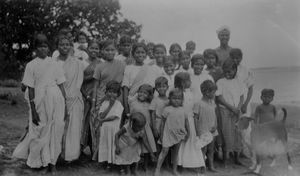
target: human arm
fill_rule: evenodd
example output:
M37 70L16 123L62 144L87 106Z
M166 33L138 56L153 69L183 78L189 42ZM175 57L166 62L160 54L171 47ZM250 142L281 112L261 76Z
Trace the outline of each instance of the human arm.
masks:
M96 103L97 89L98 87L100 82L98 81L100 80L94 79L92 96L92 101L91 112L94 113L95 113L96 106L95 108L96 105Z
M229 110L236 113L239 111L238 109L226 102L222 95L220 95L216 97L218 103L224 106Z
M197 136L201 136L201 132L199 128L200 128L199 125L199 114L194 113L194 117L193 115L194 120L196 135Z
M161 122L160 129L159 128L161 136L160 137L161 143L163 139L164 126L165 127L166 118L163 117Z
M28 87L28 93L30 105L32 117L32 121L35 125L39 125L37 124L41 121L40 120L38 113L37 113L34 101L35 97L35 89L31 87Z
M116 149L115 148L115 153L118 155L121 153L119 143L119 139L126 131L126 130L123 126L115 135L115 141L114 141Z
M244 95L241 95L240 98L239 103L237 108L238 110L237 112L233 112L237 115L240 115L241 110L244 100Z
M148 110L150 111L151 121L150 126L152 130L153 134L155 138L158 138L159 133L158 132L159 129L157 129L155 124L156 120L156 114L155 110Z
M255 110L254 119L254 123L257 124L259 123L259 114L260 116L259 110L259 106L257 106Z
M190 128L187 116L185 119L185 128L187 133L185 137L185 141L188 140L188 139L190 135Z
M66 92L64 87L63 84L59 84L58 86L60 90L61 91L63 96L65 100L66 101ZM66 102L65 103L65 115L64 119L65 121L68 116L66 115L68 115L68 111Z
M145 133L142 135L142 141L147 151L148 150L150 152L151 160L153 161L157 160L156 159L153 152L151 147L150 146L148 139Z
M247 96L245 101L241 107L241 109L242 113L246 113L247 111L247 106L248 106L253 94L253 85L252 85L248 87Z
M128 100L129 88L127 86L123 86L123 97L124 111L126 115L130 113L130 108L129 107Z
M274 117L275 119L277 115L277 111L275 106L273 106L273 111Z

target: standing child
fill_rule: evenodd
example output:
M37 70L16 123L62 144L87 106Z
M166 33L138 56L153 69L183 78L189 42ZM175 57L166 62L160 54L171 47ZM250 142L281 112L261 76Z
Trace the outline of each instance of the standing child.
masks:
M208 74L212 76L215 82L216 82L221 78L223 77L223 73L221 67L216 64L219 62L218 56L215 50L211 49L205 49L203 53L204 59L206 66L206 67L205 71L209 73Z
M97 118L94 123L100 128L99 148L98 155L98 162L106 162L106 169L110 169L111 168L111 164L115 163L115 146L114 144L115 138L114 138L116 133L119 129L119 125L122 113L124 108L119 100L117 100L121 93L121 88L119 83L115 81L111 80L113 81L108 82L106 86L106 95L100 107Z
M240 115L241 108L244 98L243 96L244 90L243 84L236 78L237 66L230 58L224 62L223 66L224 78L220 79L217 83L218 89L216 93L217 99L220 104L221 124L221 132L223 136L224 145L223 148L223 160L226 167L228 157L230 152L234 152L234 162L240 165L239 156L240 151L242 146L239 132L235 125Z
M129 65L134 63L134 61L131 57L130 53L133 42L133 40L129 37L131 36L125 35L121 37L119 43L118 50L118 54L120 54L116 56L115 59L118 60L122 61L126 63L126 65Z
M156 145L152 130L151 129L151 118L149 110L149 107L153 97L153 91L154 93L153 87L147 84L142 84L144 85L141 85L137 93L137 97L135 97L130 103L129 101L130 107L130 112L131 114L137 112L139 112L143 114L146 119L145 130L146 136L150 146L152 152L156 152ZM142 151L143 155L144 153L145 159L144 167L147 168L149 156L150 151L146 149L143 146Z
M200 54L195 54L192 58L191 65L193 69L193 73L189 74L191 75L191 92L193 93L195 101L197 102L202 98L202 94L200 89L200 85L206 80L212 80L213 82L213 78L205 72L203 72L204 64L205 66L204 57Z
M256 107L255 114L255 123L259 124L268 122L273 121L275 120L277 113L276 108L274 105L270 104L273 100L274 96L274 90L272 89L263 89L261 92L261 96L262 104Z
M129 170L129 166L135 163L135 167L132 171L132 175L136 175L137 165L140 159L141 149L142 151L142 145L146 147L149 152L150 150L150 154L152 161L155 158L148 141L147 137L145 133L146 118L144 117L142 113L136 112L131 115L130 118L129 122L124 125L115 135L116 159L116 164L121 166L120 170L121 174L125 174L125 170L126 168L128 172Z
M196 43L193 41L188 41L186 44L186 52L188 53L189 57L193 57L192 56L196 48Z
M187 51L182 51L184 52L181 52L179 56L180 67L177 71L176 69L176 73L183 72L185 72L192 73L193 71L190 65L191 61L191 58Z
M210 143L202 149L204 156L206 155L208 160L208 169L213 172L217 172L214 166L214 148L215 138L218 134L217 129L217 121L216 114L215 93L217 89L217 87L213 81L209 80L205 80L201 85L201 91L203 95L202 99L195 104L193 109L194 115L194 119L196 128L196 132L199 137L203 134L208 132L212 133L213 137L213 139L211 143Z
M179 57L179 56L182 51L181 47L178 43L174 43L172 44L171 45L169 50L169 54L174 58L175 62L175 66L176 70L179 69L180 64Z
M175 71L175 58L172 56L165 56L163 60L163 64L164 72L163 76L167 78L168 82L170 85L170 90L174 88L174 81L175 73L174 75Z
M175 88L177 88L183 91L184 95L183 107L187 116L188 122L190 129L190 133L189 138L185 141L181 143L178 154L178 165L189 168L197 168L198 170L205 165L201 149L197 148L195 142L197 137L196 134L195 125L193 117L193 109L194 103L195 101L192 93L190 90L191 82L189 74L185 72L182 72L175 75Z
M66 96L63 84L65 82L65 78L63 70L53 59L47 56L49 49L49 44L45 35L41 34L35 39L36 53L36 58L29 62L26 66L24 76L22 83L27 86L30 106L28 132L25 137L13 152L13 156L17 158L27 159L27 165L31 168L35 168L48 167L46 171L54 172L56 171L55 166L58 158L61 153L62 149L61 143L64 129L65 103L65 98Z
M158 96L154 96L153 100L152 100L149 108L151 116L151 127L155 138L157 139L161 137L160 128L162 121L162 112L169 102L168 97L167 99L166 93L168 89L168 80L164 77L160 77L155 80L155 89L158 93Z
M187 140L189 138L190 130L188 119L187 115L183 107L183 102L184 96L182 90L178 89L172 89L169 94L169 105L163 110L162 117L162 122L160 130L161 130L162 151L160 152L155 172L155 176L160 175L160 170L165 158L167 155L170 148L172 148L173 171L174 175L178 175L177 167L178 163L178 152L180 145L183 140Z

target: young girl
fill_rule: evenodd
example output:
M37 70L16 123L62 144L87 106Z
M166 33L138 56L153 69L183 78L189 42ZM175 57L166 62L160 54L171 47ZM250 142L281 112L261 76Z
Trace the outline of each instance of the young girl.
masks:
M186 72L191 73L193 72L191 67L190 66L191 58L187 51L184 51L180 53L179 58L180 66L178 70L176 70L176 73L182 72Z
M135 60L135 64L126 66L122 83L123 91L123 102L125 110L125 114L127 114L131 111L129 111L128 99L132 99L136 93L140 85L139 84L139 80L136 79L137 75L139 74L141 70L144 65L144 61L146 57L146 53L147 49L145 44L143 43L137 43L133 45L132 50L132 55Z
M206 67L205 71L209 73L208 74L212 76L215 82L216 82L221 78L223 77L223 73L221 67L220 68L217 64L219 61L218 56L215 50L211 49L206 49L203 53L204 59L206 66Z
M132 113L139 112L143 114L146 119L145 130L146 136L150 146L152 152L156 152L156 144L154 138L153 133L150 126L151 122L151 118L149 110L149 107L153 97L153 91L154 93L153 87L147 84L144 84L140 86L137 97L136 97L129 102L130 106L130 113ZM147 168L148 160L149 158L148 153L151 151L144 149L146 148L142 148L142 153L145 154L145 160L144 167Z
M84 73L84 79L81 91L84 98L84 116L82 133L81 140L82 149L83 151L88 144L90 148L91 151L92 147L91 145L91 141L89 138L91 133L90 128L92 126L92 122L90 119L91 100L93 88L93 79L94 71L97 65L97 64L101 63L101 59L99 58L98 58L100 50L99 42L95 41L90 41L92 42L89 42L87 50L88 50L89 56L88 63L89 65L85 68Z
M213 163L214 159L214 145L215 141L214 137L218 135L217 128L217 122L215 110L216 110L215 97L215 93L217 89L217 87L213 81L209 80L205 80L201 85L201 91L203 95L202 99L195 104L193 108L195 125L196 129L196 133L199 137L203 134L209 132L213 134L213 139L211 143L210 143L202 149L204 156L206 155L208 160L208 169L213 172L216 172L216 170Z
M120 83L123 79L124 72L125 68L125 63L121 61L113 59L116 53L116 49L114 41L110 40L108 40L103 43L102 47L102 51L103 57L104 62L96 66L93 77L94 79L94 84L92 98L92 107L91 109L92 115L91 117L93 122L96 117L97 117L97 113L95 112L99 112L99 110L101 103L102 98L105 96L105 91L106 85L109 81L114 80ZM91 132L93 148L92 151L94 161L96 159L98 155L97 154L99 141L99 130L98 132L95 126L93 126Z
M178 175L177 169L178 161L178 151L182 140L186 140L189 138L190 130L188 119L187 115L183 107L183 102L184 96L182 90L177 88L170 91L169 96L169 105L163 110L162 117L161 134L162 134L161 138L162 144L162 150L159 156L155 172L155 176L160 175L160 170L165 158L167 155L171 146L173 148L172 152L173 168L173 174Z
M171 45L169 50L169 54L174 57L175 61L175 66L176 70L179 69L180 64L179 57L179 56L182 51L181 47L178 43L174 43L172 44Z
M183 107L187 115L187 118L190 129L190 133L189 138L185 141L181 143L178 154L178 165L189 168L199 168L203 166L205 166L201 149L197 148L195 143L196 139L195 122L194 124L193 114L194 98L192 93L190 89L191 82L189 74L185 72L182 72L175 75L175 88L177 88L183 91L184 95Z
M158 96L154 96L153 100L151 102L149 109L151 116L151 127L155 138L157 139L161 137L160 129L162 118L162 112L169 102L166 93L168 89L168 80L164 77L160 77L155 80L155 89L158 93Z
M84 66L81 61L76 58L70 54L71 44L70 39L66 36L60 36L58 43L58 48L60 55L55 59L60 65L63 68L66 79L63 85L66 91L66 102L68 114L65 118L65 125L63 143L63 151L62 155L66 161L72 161L78 159L80 155L80 139L81 135L82 123L84 112L84 105L82 95L80 90L83 82L83 78Z
M163 60L163 65L164 63L163 69L164 67L164 74L163 76L167 78L168 82L170 85L170 89L173 89L174 87L175 67L175 58L172 56L165 56Z
M217 83L218 89L216 93L217 99L220 105L219 109L221 114L221 130L223 137L224 141L223 152L223 160L226 167L228 157L230 152L234 152L234 160L236 164L241 164L239 160L238 155L240 151L242 146L241 141L239 138L239 134L235 124L240 114L240 110L244 99L243 95L244 89L243 84L236 78L237 66L231 59L227 59L224 63L222 68L224 73L224 78L220 79Z
M135 168L131 171L134 176L136 173L137 167L137 163L139 162L142 149L142 145L146 147L148 151L150 151L151 158L154 162L155 158L150 146L146 135L145 132L146 119L142 113L136 112L131 115L129 119L130 119L128 123L123 126L115 135L116 156L116 160L115 161L117 165L121 165L121 169L120 170L121 174L125 174L125 170L126 168L128 172L129 170L129 166L133 164L135 164Z
M118 49L119 53L119 55L117 55L115 59L118 60L122 61L127 65L133 64L134 62L134 61L131 57L130 52L132 47L133 41L130 37L131 36L125 35L121 37L119 43Z
M116 133L119 129L119 125L122 113L124 108L119 100L117 100L121 93L121 88L119 83L113 80L109 82L108 82L106 86L106 95L103 99L98 114L97 119L95 119L95 125L99 126L100 130L99 148L98 157L98 162L107 162L107 169L111 169L111 164L115 163L115 144L114 146L115 136Z
M209 75L207 73L203 72L203 69L205 64L203 56L200 54L195 54L192 58L191 65L193 69L193 73L191 75L191 92L193 93L195 101L197 102L202 98L202 94L200 90L200 85L206 80L212 80L213 82L213 78Z
M36 58L29 62L26 66L24 76L22 83L27 86L28 90L30 107L29 118L29 127L28 132L25 137L13 152L13 156L17 158L27 159L27 165L32 168L48 167L47 171L54 172L56 171L55 166L62 149L61 143L63 135L64 127L65 103L65 98L66 96L63 84L65 80L64 72L53 59L47 56L49 49L49 44L45 35L41 34L35 39L36 53Z

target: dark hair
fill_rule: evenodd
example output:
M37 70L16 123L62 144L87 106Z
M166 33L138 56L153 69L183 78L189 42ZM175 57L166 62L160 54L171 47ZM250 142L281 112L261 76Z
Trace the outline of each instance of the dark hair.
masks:
M153 98L154 90L152 86L148 84L144 84L140 86L138 90L138 92L141 90L145 90L147 92L149 96L146 101L150 103L151 103L151 102Z
M57 41L57 47L61 41L64 40L68 40L71 45L72 43L70 39L67 35L62 35L62 34L58 36Z
M195 63L196 62L200 60L201 60L205 63L203 55L199 54L196 54L192 56L191 63L191 67L193 67Z
M135 112L131 114L130 119L133 126L137 125L140 126L145 126L146 122L146 119L144 115L140 112Z
M232 48L230 51L229 56L230 54L230 58L232 58L237 57L242 58L243 56L242 50L238 48Z
M86 33L82 31L81 31L76 35L76 39L75 39L78 43L79 36L86 36L84 37L88 40Z
M186 48L188 48L188 46L196 46L196 43L193 41L188 41L186 44Z
M220 62L219 61L218 55L217 54L215 50L213 49L206 49L206 51L205 49L203 53L204 59L207 59L209 55L214 55L216 59L216 63Z
M100 51L100 44L98 40L91 40L88 42L88 46L89 48L92 44L96 43L98 46Z
M223 62L222 69L224 73L225 71L226 70L233 70L237 71L237 66L233 61L233 60L228 58Z
M155 81L155 87L157 87L163 85L167 85L168 87L168 82L167 78L166 78L162 76L158 77Z
M68 28L61 28L58 33L58 35L66 35L70 33L73 35L72 32L72 30Z
M162 48L165 52L167 52L166 49L165 45L163 44L157 44L155 45L154 46L153 51L155 52L158 48Z
M147 47L152 46L154 47L156 45L152 42L148 42L150 43L147 43L146 47L147 45Z
M169 93L169 100L176 94L180 94L182 99L184 99L184 95L183 90L182 90L178 88L176 88L172 89Z
M172 43L169 49L169 53L172 53L170 52L176 48L174 47L178 47L180 50L181 52L182 50L181 46L177 43L173 43L173 45Z
M101 49L102 50L103 50L110 45L114 45L116 47L115 41L113 40L106 40L101 43L102 44Z
M119 43L121 45L122 45L126 43L131 43L129 44L133 43L133 41L130 36L126 35L124 35L120 38Z
M136 50L141 47L142 48L144 49L147 54L147 48L145 44L140 42L141 43L134 43L132 47L131 54L133 56Z
M118 94L119 97L121 93L121 87L120 83L116 82L118 81L113 80L109 81L106 85L106 92L110 91Z
M263 89L261 92L261 96L270 96L274 97L275 94L273 89Z
M210 92L216 90L217 90L217 86L216 85L213 81L209 80L205 80L200 86L200 89L203 95L205 92Z
M47 35L41 34L37 34L34 39L34 46L35 48L38 47L43 44L47 44L49 48L50 45L48 40L46 36Z
M173 56L169 55L170 56L164 56L163 59L163 65L165 65L166 63L173 62L171 63L175 64L175 58Z
M180 72L176 74L174 80L174 87L177 88L184 90L182 89L184 89L183 84L185 81L190 80L190 76L188 72Z

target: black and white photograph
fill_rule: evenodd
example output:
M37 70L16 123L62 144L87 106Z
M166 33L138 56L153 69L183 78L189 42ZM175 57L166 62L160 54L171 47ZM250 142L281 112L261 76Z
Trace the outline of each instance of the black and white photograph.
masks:
M0 0L0 176L113 176L118 175L139 176L300 176L300 0Z

